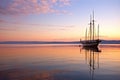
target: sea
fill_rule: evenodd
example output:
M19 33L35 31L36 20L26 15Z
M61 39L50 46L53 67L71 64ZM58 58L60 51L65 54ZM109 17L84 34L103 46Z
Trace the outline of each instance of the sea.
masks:
M120 44L101 44L97 47L99 48L84 48L79 44L0 44L0 80L120 80Z

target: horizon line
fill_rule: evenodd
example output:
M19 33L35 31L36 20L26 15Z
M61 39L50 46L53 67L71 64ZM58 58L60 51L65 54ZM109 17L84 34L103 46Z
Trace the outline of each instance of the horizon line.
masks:
M80 41L0 41L0 44L81 44ZM103 41L99 44L120 44L120 40L101 40Z

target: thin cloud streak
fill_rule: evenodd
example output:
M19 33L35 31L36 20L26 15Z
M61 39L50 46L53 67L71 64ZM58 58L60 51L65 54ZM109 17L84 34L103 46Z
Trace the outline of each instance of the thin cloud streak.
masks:
M6 27L8 28L2 27L0 27L0 31L15 31L17 29L10 28Z
M60 14L63 13L65 14L69 13L65 10L59 10L54 8L54 7L58 7L69 6L70 4L70 0L6 0L6 2L3 0L1 1L0 2L3 3L4 1L4 7L1 3L0 6L0 15L26 15L35 14L39 14L54 13Z
M0 19L0 23L5 23L8 22L2 19Z
M21 30L26 28L26 30L29 30L30 28L30 30L34 28L37 28L38 31L39 29L46 30L66 30L77 27L73 25L64 25L50 24L41 24L31 23L17 22L9 22L2 20L0 20L0 23L4 23L8 25L3 27L1 24L0 29L0 31L12 31ZM10 23L11 26L9 26ZM46 29L46 27L47 27L47 28Z
M1 19L0 22L1 23L6 23L11 24L15 25L13 24L17 25L16 24L20 26L20 25L23 26L21 25L31 26L35 26L33 27L39 26L52 27L64 27L62 28L67 27L76 27L73 25L62 25L50 24L42 24L30 23L18 22L9 22Z

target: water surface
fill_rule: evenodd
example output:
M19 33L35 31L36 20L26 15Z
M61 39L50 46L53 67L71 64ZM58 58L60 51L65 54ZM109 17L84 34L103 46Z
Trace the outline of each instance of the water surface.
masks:
M100 45L99 48L95 49L85 49L76 45L51 45L43 45L37 44L33 45L29 44L25 45L13 44L15 45L9 44L10 45L1 44L0 47L0 80L120 80L120 45L113 44L111 45Z

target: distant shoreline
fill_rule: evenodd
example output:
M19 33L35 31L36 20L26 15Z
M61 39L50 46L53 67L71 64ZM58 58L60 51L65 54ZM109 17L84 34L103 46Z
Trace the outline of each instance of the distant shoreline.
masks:
M78 41L71 41L67 42L61 41L1 41L0 44L80 44L80 42ZM101 40L103 41L99 44L120 44L120 40Z

